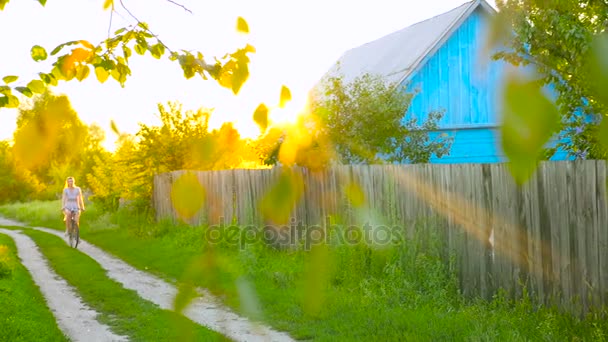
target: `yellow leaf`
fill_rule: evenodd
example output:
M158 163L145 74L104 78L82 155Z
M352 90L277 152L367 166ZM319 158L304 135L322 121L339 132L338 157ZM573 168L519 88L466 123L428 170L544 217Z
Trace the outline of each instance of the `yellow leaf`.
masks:
M35 120L30 120L16 131L14 139L14 150L17 161L27 169L31 170L46 163L48 163L50 156L57 146L60 131L65 122L65 111L60 104L54 103L50 103L47 109L46 107Z
M291 94L290 89L283 85L281 89L280 98L280 103L279 105L282 109L286 104L287 102L291 101L292 97Z
M103 83L108 79L109 75L108 71L103 68L104 67L99 66L95 68L95 73L97 78L100 83Z
M77 72L76 76L79 81L82 81L88 77L90 70L88 65L81 65L77 68Z
M190 220L195 216L205 202L206 191L200 183L197 177L194 173L188 172L178 178L172 186L171 193L171 197L173 205L179 217L185 220Z
M103 7L104 10L106 10L110 7L114 8L113 0L105 0Z
M245 20L245 19L239 16L237 19L237 31L243 33L249 33L249 29L248 24Z
M120 136L120 133L114 120L111 120L111 128L114 133Z
M40 94L44 93L45 89L46 91L46 87L45 83L40 80L31 80L27 85L27 86L32 92Z
M84 46L89 49L94 50L95 48L91 43L85 40L80 40L79 42Z
M261 132L265 132L268 126L268 109L266 105L262 103L256 109L253 115L253 118L256 123L260 128Z
M365 195L360 185L354 182L350 182L346 187L345 190L347 198L349 199L353 206L357 207L361 207L365 202Z
M263 216L277 224L287 224L292 211L295 207L303 193L304 189L303 179L302 175L291 170L287 169L281 175L278 180L273 186L267 194L265 194L261 201L260 206Z

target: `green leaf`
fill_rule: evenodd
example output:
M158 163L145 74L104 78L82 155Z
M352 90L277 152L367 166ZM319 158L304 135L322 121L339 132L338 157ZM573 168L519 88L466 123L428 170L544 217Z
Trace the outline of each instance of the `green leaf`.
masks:
M608 118L607 116L603 116L601 121L600 124L598 133L599 137L598 138L600 142L604 147L604 148L608 149Z
M289 169L285 169L269 191L261 198L260 208L264 218L271 220L274 224L287 224L292 211L298 202L304 190L304 185L302 175Z
M36 0L43 6L45 6L46 2L46 0Z
M40 94L44 93L46 89L45 83L39 80L31 80L27 85L27 86L31 91L35 93Z
M115 31L114 34L117 35L118 35L126 31L127 30L124 26L123 28L121 28Z
M290 89L283 85L281 89L280 97L280 101L279 106L283 109L287 102L291 101L292 97L290 90Z
M32 91L29 88L25 87L15 87L15 89L24 95L28 97L32 97L33 95Z
M266 105L262 103L256 109L253 115L253 119L260 128L262 132L265 132L267 128L268 124L268 109Z
M58 53L63 47L77 44L80 42L78 41L71 41L58 45L53 51L52 49L51 55L54 55Z
M243 33L249 33L249 29L248 24L245 19L239 16L237 19L237 31Z
M61 71L58 66L56 66L52 69L51 74L56 80L65 80L65 77Z
M16 96L12 95L8 95L7 98L7 103L5 107L8 108L16 108L18 107L20 103L18 98Z
M108 39L105 40L106 46L108 50L112 50L116 48L120 42L121 41L121 37L119 36L118 36Z
M165 47L161 43L157 43L151 47L151 53L154 58L159 59L161 58L165 51Z
M37 62L46 60L48 56L46 50L42 47L38 45L36 45L32 47L31 52L31 56L33 60Z
M319 238L307 237L305 249L310 250L310 253L308 253L303 272L304 286L303 290L302 307L305 313L310 316L320 318L319 315L322 311L327 298L327 288L331 279L332 267L331 257L329 248L325 243L322 234Z
M9 84L18 80L18 76L5 76L3 79L3 81L6 83L4 84Z
M95 73L97 78L100 83L104 83L108 78L110 74L109 73L106 69L100 66L97 66L95 69Z
M40 78L45 84L49 84L53 86L56 86L57 84L57 80L55 77L52 73L47 74L45 73L39 73Z
M536 170L538 161L541 156L544 146L559 128L559 114L555 105L547 98L538 84L517 76L509 76L505 85L503 122L501 136L502 147L509 161L509 168L517 184L523 184L531 177Z
M188 305L196 298L198 294L195 289L193 285L186 283L180 283L177 294L175 295L173 305L173 310L178 313L180 313L187 308Z
M49 74L41 73L39 73L40 79L46 83L46 84L50 84L51 82L51 78Z
M79 80L77 81L82 81L87 78L90 73L90 69L88 65L81 65L77 68L76 77Z
M599 101L603 102L604 105L608 106L608 58L605 57L608 56L608 33L603 33L594 38L588 57L588 71L590 76L590 80L593 90Z
M4 10L5 6L9 1L10 0L0 0L0 10ZM0 107L4 107L1 105L0 103Z
M366 202L366 198L365 194L363 190L359 184L355 182L351 182L345 186L345 193L351 204L355 207L362 207Z
M114 69L110 73L112 77L120 83L121 87L124 87L127 77L127 76L131 74L131 72L127 65L120 63L118 63Z
M123 45L123 54L125 59L127 59L132 56L132 51L127 45Z
M134 47L137 54L142 55L144 55L147 49L144 45L137 43Z
M173 207L180 218L186 220L190 220L197 214L204 204L206 197L206 190L201 184L195 173L187 172L178 178L173 184L171 190L171 198Z
M0 96L0 108L6 107L8 103L8 97L6 96Z
M120 136L120 133L118 128L114 120L113 121L112 119L110 123L112 131L119 136Z
M10 95L12 91L10 87L5 85L0 85L0 94L9 95Z
M114 68L110 73L111 77L118 81L120 78L120 73L117 68Z

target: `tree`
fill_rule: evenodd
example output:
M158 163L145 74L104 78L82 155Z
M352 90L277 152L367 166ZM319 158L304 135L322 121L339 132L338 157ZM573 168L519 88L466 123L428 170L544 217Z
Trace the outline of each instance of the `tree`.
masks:
M12 201L24 201L36 196L44 188L29 171L24 169L19 169L15 162L12 152L12 149L8 141L0 141L0 190L0 203L4 203Z
M142 56L147 53L155 59L160 59L168 53L169 60L178 62L185 78L189 79L197 75L206 80L211 78L217 81L220 86L230 89L236 95L249 77L249 54L255 52L255 48L249 44L220 58L215 57L211 64L201 51L190 52L185 49L172 49L159 39L147 25L128 10L122 0L118 2L133 20L134 24L117 30L105 40L96 45L84 39L71 41L57 45L50 53L51 57L58 55L50 72L40 72L38 78L14 87L10 85L19 80L19 76L9 75L2 78L5 84L0 86L0 107L16 108L20 104L19 98L14 95L18 92L30 98L35 93L42 94L48 86L55 86L60 81L83 80L89 76L92 69L100 83L104 83L110 76L123 87L131 73L129 62L134 52ZM36 45L31 48L31 57L36 61L45 61L49 55L44 47ZM238 16L236 28L241 33L249 33L248 23L242 18ZM115 11L115 0L104 0L104 10ZM3 10L10 0L0 0L0 10ZM47 0L37 0L43 7ZM188 9L174 1L168 1L171 3ZM69 52L57 55L71 47Z
M163 104L158 104L159 116L161 122L160 126L145 125L141 123L140 128L136 135L138 139L138 165L145 165L150 172L157 173L185 169L204 169L204 164L208 162L207 158L213 146L208 130L208 124L211 114L211 110L201 109L194 111L183 111L181 105L171 102L166 108Z
M532 67L538 75L537 80L539 85L553 87L558 95L555 102L559 115L559 124L556 128L557 136L561 142L555 147L561 147L577 158L604 159L608 157L608 149L600 143L599 131L602 120L608 113L608 102L605 91L608 77L605 59L608 48L605 31L608 26L608 2L591 0L571 1L554 0L548 1L514 0L503 0L496 2L500 12L496 20L495 40L491 44L505 46L494 56L514 65ZM548 158L554 153L555 148L547 152ZM523 103L528 100L520 99Z
M42 182L51 186L51 192L56 191L63 186L63 180L67 173L73 173L81 167L89 136L88 127L80 121L78 115L71 106L68 98L64 95L57 96L47 91L43 94L34 97L31 106L20 108L17 120L17 128L14 134L14 142L13 151L16 159L22 167L32 172Z
M414 118L404 122L405 114L414 95L403 90L396 85L385 82L380 76L365 74L346 84L341 76L330 76L322 80L319 88L312 98L310 111L314 119L318 121L317 137L323 136L326 142L331 142L341 163L377 163L385 161L401 163L410 162L428 162L433 153L439 158L448 153L452 139L441 134L432 140L429 133L438 128L437 124L443 114L438 112L429 113L428 119L420 125Z
M118 138L116 151L113 153L101 153L92 155L92 164L90 169L86 174L85 178L93 194L89 199L105 210L112 211L118 209L121 198L129 200L139 199L137 195L132 192L143 185L137 183L138 179L137 174L133 173L133 168L130 161L137 148L133 135L121 133Z

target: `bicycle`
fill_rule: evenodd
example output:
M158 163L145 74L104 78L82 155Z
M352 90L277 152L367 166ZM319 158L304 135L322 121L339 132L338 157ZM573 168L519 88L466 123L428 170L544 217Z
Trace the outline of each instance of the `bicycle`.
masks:
M77 221L76 222L76 217L75 213L79 210L77 209L70 209L70 216L69 218L70 222L68 231L68 235L69 243L70 247L77 248L79 241L79 225Z

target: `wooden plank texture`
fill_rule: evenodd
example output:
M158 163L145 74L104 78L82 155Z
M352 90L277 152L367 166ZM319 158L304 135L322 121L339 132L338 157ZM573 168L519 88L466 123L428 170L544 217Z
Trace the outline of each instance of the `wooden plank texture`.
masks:
M292 209L289 223L303 226L336 224L361 226L368 224L400 227L407 238L418 236L428 242L429 236L439 236L442 259L448 262L450 253L456 256L456 262L450 265L458 275L461 289L465 294L489 299L501 288L514 297L522 296L523 287L543 303L559 305L568 311L581 314L593 308L608 304L608 190L606 161L582 161L542 162L532 179L521 187L516 186L506 164L338 165L317 172L297 167L291 170L303 178L304 192ZM198 180L206 191L206 202L190 224L231 224L260 226L268 223L260 211L260 202L284 170L278 166L271 169L251 170L196 171ZM170 196L172 184L186 171L175 171L154 176L152 198L157 220L168 217L178 220ZM352 184L359 186L365 198L365 206L355 207L347 195L346 187Z

